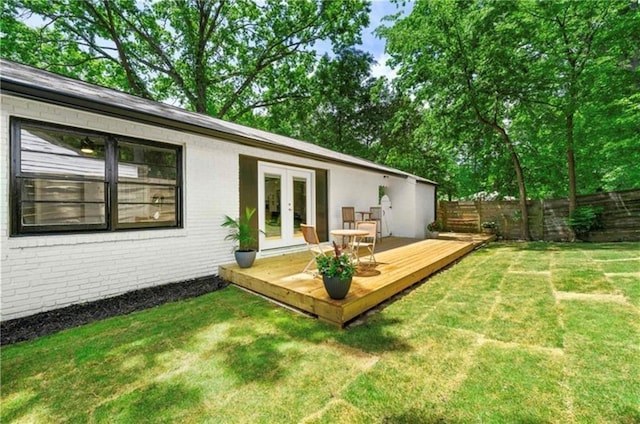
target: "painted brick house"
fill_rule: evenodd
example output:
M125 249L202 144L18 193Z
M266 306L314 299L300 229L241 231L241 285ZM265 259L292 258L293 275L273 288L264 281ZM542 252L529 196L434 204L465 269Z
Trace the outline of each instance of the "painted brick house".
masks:
M247 206L257 207L256 224L267 233L259 239L259 255L266 256L293 250L305 245L299 230L300 222L316 224L320 238L328 239L329 229L341 227L341 207L347 205L366 210L379 202L378 191L382 184L393 203L393 219L386 220L386 233L404 237L424 238L426 224L435 218L436 182L301 141L227 122L1 59L0 183L1 291L1 321L62 307L118 295L132 290L216 274L218 265L233 262L232 244L224 239L227 232L221 225L224 215L236 216Z

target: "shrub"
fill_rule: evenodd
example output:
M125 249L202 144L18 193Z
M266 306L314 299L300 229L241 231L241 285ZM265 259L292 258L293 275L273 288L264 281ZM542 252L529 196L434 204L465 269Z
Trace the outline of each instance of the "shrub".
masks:
M603 207L582 206L575 209L570 215L567 221L568 226L570 227L577 236L583 236L594 230L602 228L602 217Z

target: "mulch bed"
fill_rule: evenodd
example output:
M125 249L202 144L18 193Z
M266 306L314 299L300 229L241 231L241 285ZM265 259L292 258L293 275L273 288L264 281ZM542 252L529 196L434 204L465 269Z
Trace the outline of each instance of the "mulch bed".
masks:
M206 277L137 290L121 295L92 302L74 305L21 318L4 321L0 323L0 346L30 340L60 331L115 316L124 315L137 311L146 309L166 303L192 298L224 288L230 283L216 275L215 275Z

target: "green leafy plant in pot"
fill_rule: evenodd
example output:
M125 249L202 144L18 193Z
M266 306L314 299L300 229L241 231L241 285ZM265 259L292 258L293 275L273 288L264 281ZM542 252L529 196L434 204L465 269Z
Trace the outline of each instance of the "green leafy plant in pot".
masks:
M441 232L443 228L442 222L438 220L432 222L427 225L427 237L432 238L438 238L439 234L440 230Z
M483 232L488 234L492 234L496 231L497 227L497 223L493 221L484 221L486 222L482 222L481 226L483 230Z
M225 214L222 226L229 228L229 232L224 240L232 240L238 243L233 249L236 261L241 268L246 268L251 267L255 259L257 246L256 239L259 230L251 225L251 220L257 209L247 207L244 216L235 219Z
M350 256L345 253L341 253L339 248L335 241L333 243L334 248L333 255L329 256L321 255L316 258L316 263L318 271L322 276L324 285L327 292L332 299L343 299L347 294L350 288L353 276L355 272L355 266L352 264Z

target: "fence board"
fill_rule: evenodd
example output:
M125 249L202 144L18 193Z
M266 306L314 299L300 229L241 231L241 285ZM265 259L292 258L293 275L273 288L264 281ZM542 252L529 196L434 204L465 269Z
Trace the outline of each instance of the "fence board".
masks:
M480 223L487 221L496 221L499 235L506 239L520 239L520 209L518 201L461 201L445 202L438 203L438 217L442 220L445 230L460 232L480 232ZM603 229L594 231L589 236L588 241L640 241L640 188L627 191L600 193L578 196L577 201L578 206L603 207ZM572 235L566 223L568 216L568 198L527 202L531 237L534 240L559 241L569 241Z

